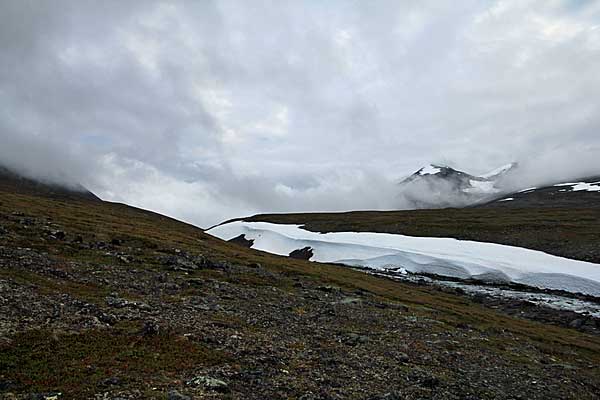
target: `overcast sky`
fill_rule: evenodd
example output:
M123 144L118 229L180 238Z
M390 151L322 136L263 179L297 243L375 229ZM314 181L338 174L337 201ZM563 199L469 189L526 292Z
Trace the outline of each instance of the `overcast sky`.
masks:
M205 227L228 218L268 211L337 210L395 207L394 182L430 162L445 163L472 173L481 173L517 159L531 179L600 171L600 1L572 0L457 1L257 1L74 1L4 0L0 2L0 161L35 176L79 181L105 199L119 201L159 211Z

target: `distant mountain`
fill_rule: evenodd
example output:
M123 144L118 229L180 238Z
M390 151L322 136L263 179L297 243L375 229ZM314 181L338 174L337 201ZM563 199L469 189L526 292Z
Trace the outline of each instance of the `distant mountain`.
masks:
M506 192L505 183L507 179L518 167L518 163L511 163L482 175L477 176L446 166L434 164L423 167L399 183L400 195L412 208L430 208L461 207L476 204L494 199Z
M46 183L26 177L14 171L0 165L0 191L47 197L56 199L75 200L101 201L96 195L81 185L76 185L72 187L63 186L52 183Z
M483 207L508 207L512 208L543 207L568 208L592 208L600 207L600 175L598 176L574 180L569 182L557 183L551 186L546 185L524 189L516 192L504 195L499 198L481 205Z

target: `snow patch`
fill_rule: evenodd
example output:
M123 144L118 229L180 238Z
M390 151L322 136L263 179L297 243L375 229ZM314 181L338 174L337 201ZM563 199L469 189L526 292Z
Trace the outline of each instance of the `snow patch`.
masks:
M511 163L500 167L480 176L482 178L490 178L499 175L508 171L514 167L516 163Z
M373 268L384 268L397 267L416 273L431 273L462 278L481 276L505 276L512 281L538 287L586 293L591 295L600 296L600 265L554 256L538 251L490 243L464 241L448 238L411 237L402 235L362 232L345 232L320 234L304 230L298 225L284 225L261 222L236 221L212 228L207 233L225 240L244 234L246 238L255 240L252 248L280 255L286 255L298 248L311 247L315 253L311 260L322 262L336 262L354 266L367 266Z
M419 171L419 175L434 175L440 172L441 172L441 168L431 165L427 165L429 166L424 167Z
M518 190L518 193L522 193L532 191L537 189L537 187L531 187L529 188L520 190L519 192Z
M515 199L511 197L507 198L506 198L498 200L498 202L512 201Z
M600 192L600 181L591 183L584 182L580 182L568 183L558 184L554 185L555 187L570 186L572 187L571 191L583 191L596 192Z
M472 193L486 193L486 194L499 192L499 190L494 187L494 181L486 181L472 180L472 179L468 181L472 187L464 190L465 192Z

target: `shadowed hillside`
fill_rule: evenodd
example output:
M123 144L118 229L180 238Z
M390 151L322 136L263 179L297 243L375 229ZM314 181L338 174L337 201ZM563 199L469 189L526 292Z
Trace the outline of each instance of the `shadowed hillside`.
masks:
M71 188L54 184L41 182L22 176L0 165L0 190L7 192L19 193L37 196L43 196L57 199L72 200L85 200L100 201L98 197L81 185Z

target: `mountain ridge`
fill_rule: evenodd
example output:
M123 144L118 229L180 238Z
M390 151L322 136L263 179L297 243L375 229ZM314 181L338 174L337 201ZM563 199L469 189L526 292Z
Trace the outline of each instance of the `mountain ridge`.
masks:
M63 185L55 183L44 182L40 180L28 177L0 164L0 188L17 193L60 199L96 201L102 201L99 197L80 184L71 186Z
M485 174L477 176L445 165L437 164L430 164L421 168L411 175L403 179L398 183L399 195L409 206L416 209L429 208L463 207L491 200L508 190L504 185L509 175L513 174L518 167L518 163L510 163Z

